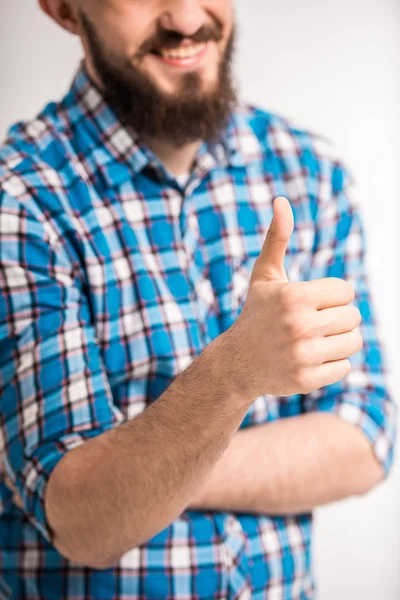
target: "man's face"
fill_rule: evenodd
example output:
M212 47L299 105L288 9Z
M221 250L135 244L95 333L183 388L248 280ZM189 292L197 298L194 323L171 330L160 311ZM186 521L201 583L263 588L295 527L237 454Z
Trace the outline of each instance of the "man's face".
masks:
M87 62L101 84L106 96L121 114L140 133L167 138L173 143L180 144L201 137L213 137L226 120L236 99L231 74L234 37L233 8L231 0L75 0L79 10L80 33L85 50Z

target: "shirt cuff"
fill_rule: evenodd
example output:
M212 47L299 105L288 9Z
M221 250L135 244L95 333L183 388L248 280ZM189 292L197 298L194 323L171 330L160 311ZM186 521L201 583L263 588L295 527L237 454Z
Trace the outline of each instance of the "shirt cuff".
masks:
M51 474L58 462L71 450L81 445L90 439L95 437L116 426L114 422L109 425L105 424L99 429L91 429L90 431L66 435L56 441L43 444L25 461L23 469L18 472L14 484L22 502L24 512L29 520L48 542L54 544L54 535L46 516L44 501L45 490Z
M381 396L377 393L343 392L336 396L322 396L314 406L314 410L321 412L328 412L336 415L343 420L357 427L367 438L371 444L375 456L383 469L385 476L389 473L393 460L395 445L397 410L392 401L386 396Z

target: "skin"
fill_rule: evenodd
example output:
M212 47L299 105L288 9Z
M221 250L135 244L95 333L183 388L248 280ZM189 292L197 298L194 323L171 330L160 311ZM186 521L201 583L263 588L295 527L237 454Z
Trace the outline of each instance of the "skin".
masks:
M191 36L213 19L217 19L224 24L224 35L220 42L209 42L207 58L201 69L204 93L217 87L218 65L225 51L233 26L233 6L231 0L208 0L199 2L194 0L176 0L167 2L162 0L67 0L39 0L42 9L61 26L71 33L80 37L84 52L87 69L94 82L101 88L102 84L95 70L78 11L83 10L90 19L104 45L112 56L129 59L131 63L153 79L162 91L172 96L176 95L183 70L164 65L150 53L141 58L135 57L144 42L155 33L158 27L179 33L184 36ZM201 141L195 141L179 149L171 145L165 140L147 138L144 140L170 171L177 175L189 171Z
M349 357L360 350L363 341L356 329L360 322L360 312L350 304L355 293L347 282L333 278L303 283L288 283L283 264L286 248L293 229L293 217L288 200L279 197L274 204L275 216L251 277L248 295L240 316L231 328L212 342L172 384L161 397L137 418L70 451L56 466L46 487L45 504L47 517L54 534L53 543L64 556L95 568L105 568L116 563L124 552L146 541L169 524L188 507L200 510L213 509L273 514L284 514L309 510L320 504L369 490L381 480L383 474L366 439L358 430L330 414L309 414L237 432L251 402L261 394L286 395L309 392L342 379L350 372ZM130 57L159 24L190 36L213 14L226 25L224 41L232 28L233 12L231 0L148 0L87 0L64 2L60 0L41 0L41 7L62 26L77 35L82 35L77 10L82 7L98 27L106 43L116 52ZM150 140L153 149L169 168L177 173L189 169L198 145L191 144L177 152L168 147L165 140ZM165 91L172 94L179 74L171 73L150 58L141 64ZM223 41L210 52L203 76L205 88L214 85L217 59L224 50ZM85 57L90 71L90 56Z
M351 425L330 414L311 413L239 431L211 471L205 482L190 503L190 510L205 510L273 515L301 514L310 512L315 508L350 496L366 494L381 478L380 467L375 463L368 440Z

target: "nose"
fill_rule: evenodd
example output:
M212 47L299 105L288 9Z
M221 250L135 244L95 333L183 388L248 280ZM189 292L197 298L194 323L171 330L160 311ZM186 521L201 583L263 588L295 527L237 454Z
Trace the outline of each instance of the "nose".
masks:
M202 8L199 0L170 0L167 5L159 20L160 25L163 29L175 31L186 37L194 35L207 21L207 16L205 12Z

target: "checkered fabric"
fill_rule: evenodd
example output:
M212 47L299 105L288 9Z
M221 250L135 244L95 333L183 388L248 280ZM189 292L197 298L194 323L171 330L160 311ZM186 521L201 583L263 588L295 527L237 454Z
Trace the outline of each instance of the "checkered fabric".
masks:
M54 466L69 450L143 412L202 349L235 322L245 299L251 271L271 221L273 199L282 194L290 200L295 216L295 228L285 260L289 279L294 282L331 276L345 278L356 287L356 302L363 316L364 349L353 358L353 371L345 380L307 396L258 397L243 420L242 429L311 411L328 411L351 423L365 435L387 474L393 457L394 407L385 388L383 359L365 274L364 237L360 212L351 196L353 177L337 157L330 142L280 116L240 104L218 140L201 146L193 170L183 186L172 176L135 134L121 124L81 66L65 99L48 105L35 120L14 125L0 151L0 444L3 468L0 480L0 590L18 600L238 599L301 600L316 598L311 565L311 515L273 517L261 515L187 511L147 543L125 554L116 568L95 571L63 558L51 544L43 502L45 487Z

